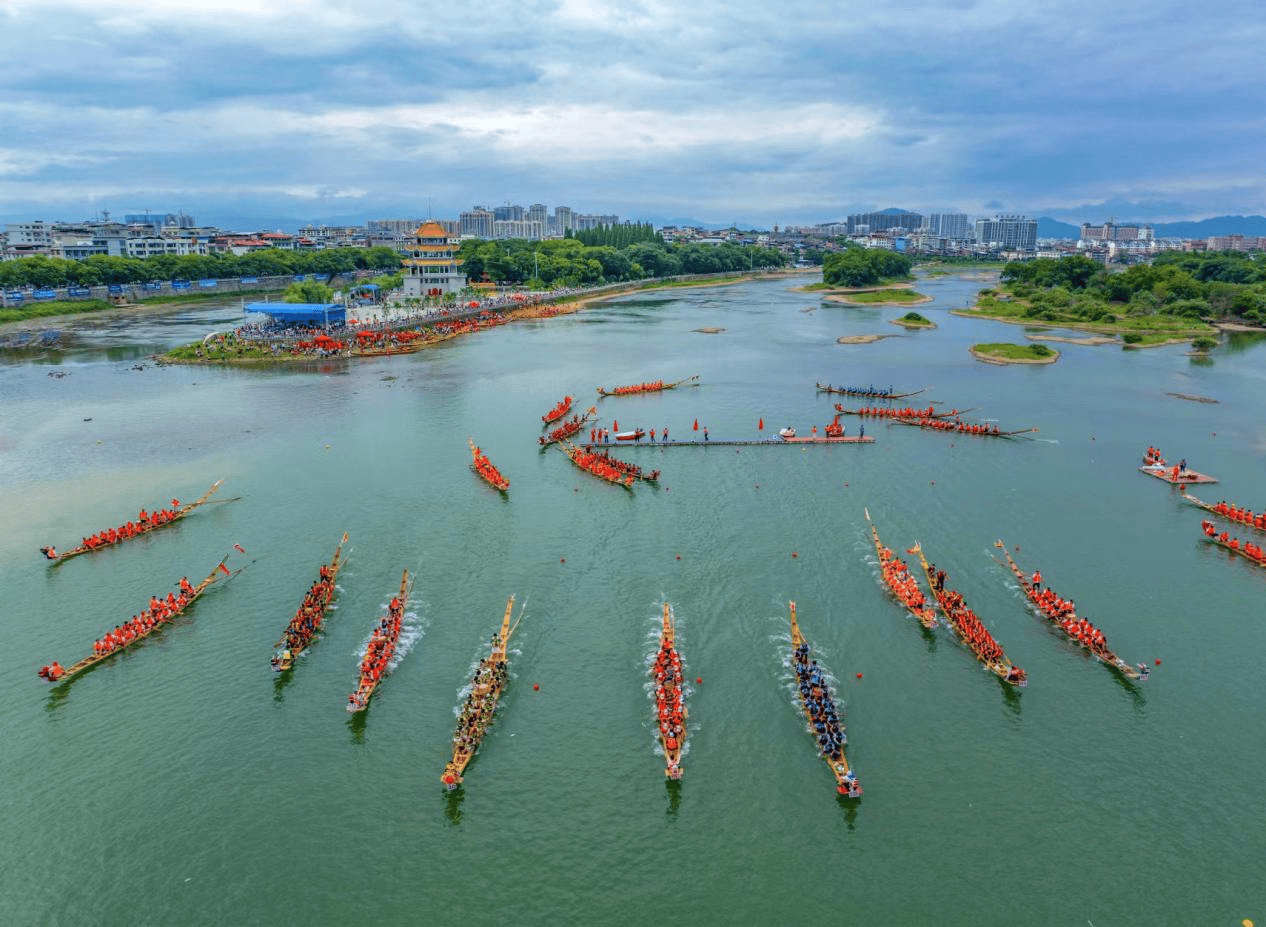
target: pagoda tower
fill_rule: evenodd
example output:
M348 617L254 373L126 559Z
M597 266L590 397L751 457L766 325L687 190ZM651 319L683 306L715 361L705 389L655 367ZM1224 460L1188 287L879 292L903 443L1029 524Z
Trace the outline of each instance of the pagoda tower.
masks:
M460 244L460 237L453 236L438 222L432 219L427 221L414 231L410 256L403 261L405 271L403 288L405 297L425 297L456 293L466 287L466 276L460 269L461 261L454 255Z

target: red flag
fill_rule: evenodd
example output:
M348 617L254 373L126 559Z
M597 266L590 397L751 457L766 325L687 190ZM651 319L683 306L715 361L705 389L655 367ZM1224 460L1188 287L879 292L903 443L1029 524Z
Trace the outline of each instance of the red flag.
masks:
M240 545L236 544L233 544L234 548L238 551L245 554L245 550Z
M218 568L226 575L230 575L230 571L222 561Z
M699 427L697 419L697 417L694 421L693 425L693 429L694 431L698 431Z

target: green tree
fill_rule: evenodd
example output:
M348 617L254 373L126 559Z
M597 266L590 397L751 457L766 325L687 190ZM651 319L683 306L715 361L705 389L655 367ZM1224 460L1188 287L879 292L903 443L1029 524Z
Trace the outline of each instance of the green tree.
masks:
M331 302L333 295L333 290L325 284L317 281L306 280L293 283L284 291L283 301L289 303L302 303L327 304Z

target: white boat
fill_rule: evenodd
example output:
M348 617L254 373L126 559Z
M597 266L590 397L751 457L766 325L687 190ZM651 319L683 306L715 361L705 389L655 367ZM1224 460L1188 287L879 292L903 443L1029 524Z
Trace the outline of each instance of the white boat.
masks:
M779 435L784 438L792 438L796 436L795 428L790 427L785 427L779 430Z

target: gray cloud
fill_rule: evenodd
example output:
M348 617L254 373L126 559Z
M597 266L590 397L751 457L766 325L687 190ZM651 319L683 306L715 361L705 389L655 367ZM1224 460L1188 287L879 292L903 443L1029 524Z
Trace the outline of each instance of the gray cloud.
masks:
M1266 210L1262 180L1266 95L1257 78L1257 52L1266 36L1258 6L1233 0L1192 12L1173 0L1124 7L1083 1L1021 6L1007 0L867 0L850 6L807 0L779 4L710 0L684 5L651 0L438 4L384 0L369 17L329 0L309 0L273 10L246 0L207 0L194 9L177 0L157 0L143 6L112 0L35 0L0 10L7 66L0 75L0 211L12 218L73 214L86 208L245 210L253 203L260 216L413 213L430 198L440 216L480 203L541 201L632 216L693 214L705 220L782 222L830 219L852 209L894 205L930 210L953 202L968 213L1006 209L1096 220L1096 204L1151 203L1168 218Z

